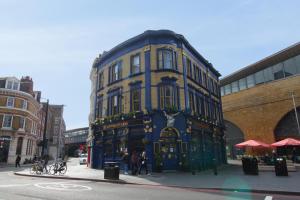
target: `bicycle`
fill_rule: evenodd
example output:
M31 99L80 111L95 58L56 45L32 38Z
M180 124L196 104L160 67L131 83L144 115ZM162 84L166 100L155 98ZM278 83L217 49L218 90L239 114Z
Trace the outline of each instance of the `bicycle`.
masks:
M33 163L30 169L30 174L34 174L41 175L43 172L43 163L39 161L35 161L37 162Z
M66 173L67 169L67 165L65 161L57 161L52 165L50 166L49 173L52 175L57 175L55 174L64 175Z

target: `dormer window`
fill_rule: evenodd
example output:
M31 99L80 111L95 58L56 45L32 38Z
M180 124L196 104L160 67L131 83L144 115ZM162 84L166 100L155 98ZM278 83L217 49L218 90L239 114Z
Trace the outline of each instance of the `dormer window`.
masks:
M15 90L19 90L20 82L16 79L8 79L6 80L6 84L5 88L8 89Z

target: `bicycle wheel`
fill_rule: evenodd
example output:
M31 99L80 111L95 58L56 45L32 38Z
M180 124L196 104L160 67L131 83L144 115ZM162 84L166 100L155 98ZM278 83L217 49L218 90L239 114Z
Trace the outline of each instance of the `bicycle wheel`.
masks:
M67 169L67 165L63 166L61 166L61 170L59 172L60 175L64 175L66 173Z
M56 168L56 166L55 165L51 165L49 168L49 174L54 175L57 173Z

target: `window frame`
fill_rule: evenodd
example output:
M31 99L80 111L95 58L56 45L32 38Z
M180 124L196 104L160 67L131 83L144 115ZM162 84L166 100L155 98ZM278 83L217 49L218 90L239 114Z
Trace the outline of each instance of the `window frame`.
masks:
M141 87L133 87L130 91L130 108L131 112L137 112L141 111L141 102L142 104L141 97ZM137 99L134 99L134 95L135 97L134 93L137 92L138 92L137 97ZM135 109L135 103L138 102L138 107L139 108Z
M7 97L6 106L6 107L13 108L14 108L15 100L15 98L13 97ZM8 105L10 101L8 100L12 100L11 104L12 102L12 105Z
M176 84L168 83L160 83L158 87L158 97L159 109L164 110L162 109L167 109L171 107L176 107L178 110L180 107L179 92L179 88ZM167 87L172 90L170 90L171 96L168 98L171 100L171 104L170 107L167 107L166 104L166 87Z
M178 71L177 60L177 53L174 49L170 48L161 48L157 49L157 69L160 70L174 70ZM166 66L164 53L166 53L167 52L171 54L171 68L167 68ZM161 58L163 60L160 60L160 56Z
M131 55L130 60L130 75L135 75L141 73L141 54L139 53L135 53L137 54ZM135 56L136 57L138 56L139 63L137 67L134 63ZM138 72L135 72L135 68L136 70L138 67Z
M2 128L12 128L13 120L13 115L8 114L4 114L2 124ZM5 118L10 116L11 117L10 122L10 126L4 126L5 124Z

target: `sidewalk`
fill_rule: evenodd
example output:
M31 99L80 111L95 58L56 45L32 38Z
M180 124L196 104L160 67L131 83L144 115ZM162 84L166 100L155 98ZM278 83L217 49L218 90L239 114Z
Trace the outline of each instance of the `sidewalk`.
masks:
M197 173L193 175L190 173L177 172L161 173L154 173L151 175L147 175L133 176L120 174L120 181L115 181L105 180L103 170L91 169L83 165L69 166L66 175L62 176L42 175L44 177L51 178L55 178L83 180L100 181L131 184L162 186L170 186L190 188L218 189L225 190L250 191L266 191L270 193L286 193L284 194L292 193L300 195L299 187L300 177L300 172L290 172L288 177L276 177L274 172L260 172L258 176L243 175L242 166L231 164L229 165L218 168L218 176L214 175L212 170L209 170ZM29 169L14 173L17 175L26 175L30 176Z

